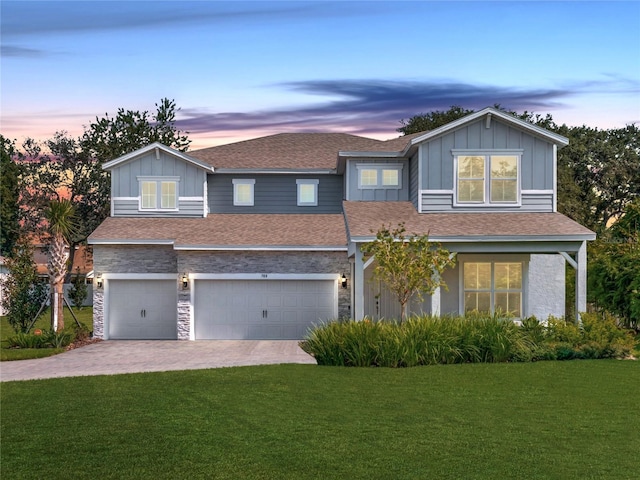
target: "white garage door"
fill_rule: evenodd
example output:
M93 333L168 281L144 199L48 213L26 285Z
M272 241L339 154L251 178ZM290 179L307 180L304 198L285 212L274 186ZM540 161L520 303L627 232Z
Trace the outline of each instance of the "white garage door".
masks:
M108 330L110 339L177 339L177 288L175 280L109 280Z
M322 321L335 318L337 311L336 281L330 280L195 280L195 339L302 339L309 327Z

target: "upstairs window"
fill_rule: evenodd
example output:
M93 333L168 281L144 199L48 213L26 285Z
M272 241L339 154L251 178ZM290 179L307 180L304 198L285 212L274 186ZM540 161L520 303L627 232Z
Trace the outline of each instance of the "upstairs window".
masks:
M232 179L233 187L233 206L254 206L254 191L255 179Z
M497 204L519 204L519 174L520 154L502 154L468 155L456 155L456 204L465 204L490 205Z
M178 178L156 177L139 177L140 193L140 210L177 210L178 206Z
M297 206L318 206L318 188L319 180L315 179L296 179L297 189Z
M358 188L363 189L378 189L382 188L393 189L398 189L402 188L402 169L403 165L399 164L376 164L364 165L357 165L358 179Z

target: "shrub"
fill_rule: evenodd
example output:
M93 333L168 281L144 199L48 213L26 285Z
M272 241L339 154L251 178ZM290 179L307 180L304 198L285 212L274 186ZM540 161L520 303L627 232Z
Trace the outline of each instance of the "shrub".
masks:
M481 362L523 362L543 360L564 360L588 358L624 358L632 353L634 346L634 339L630 332L619 328L611 315L587 314L582 315L582 325L578 325L560 318L550 317L544 325L534 317L524 318L519 326L508 317L501 314L489 315L475 312L463 317L452 317L413 316L402 323L384 320L374 321L368 319L358 322L346 319L327 323L314 328L300 344L303 350L313 356L319 365L403 367L423 365Z
M72 333L68 331L57 332L50 330L46 330L38 334L29 334L20 332L13 336L8 338L7 341L10 348L63 348L69 345L73 337Z

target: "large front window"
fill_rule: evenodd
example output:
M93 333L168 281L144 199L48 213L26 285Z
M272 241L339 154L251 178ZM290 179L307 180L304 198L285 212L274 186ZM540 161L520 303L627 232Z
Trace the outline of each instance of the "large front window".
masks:
M178 183L177 179L158 178L139 178L140 190L140 210L176 210L178 207Z
M521 317L522 313L523 267L523 262L464 262L463 267L464 313L475 311L494 313L499 312L509 313L515 317Z
M475 204L479 205L494 204L517 204L519 200L519 154L488 154L486 155L456 155L457 168L456 172L457 184L456 204Z

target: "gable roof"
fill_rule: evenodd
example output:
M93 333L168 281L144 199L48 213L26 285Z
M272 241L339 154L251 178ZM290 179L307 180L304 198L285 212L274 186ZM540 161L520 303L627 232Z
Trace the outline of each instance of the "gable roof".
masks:
M89 236L88 244L158 244L173 245L174 249L248 250L252 249L311 250L346 250L346 232L343 214L211 214L204 218L171 218L109 217Z
M411 145L423 142L445 134L460 127L473 122L482 117L497 117L516 128L526 131L535 136L542 138L548 142L562 146L568 145L569 141L566 137L560 135L518 118L510 114L492 107L488 107L484 109L448 123L438 128L421 134L415 137L411 141Z
M104 163L102 169L109 170L123 163L130 161L155 149L161 150L170 155L180 158L185 161L198 167L210 171L214 170L207 164L183 152L176 150L158 142L154 142L146 146L117 158Z
M423 235L428 234L433 241L462 241L467 242L509 240L515 241L524 240L550 241L555 240L595 240L595 233L560 213L513 212L453 213L425 213L419 214L411 202L365 202L345 201L343 205L350 239L358 241L368 241L373 239L382 225L394 227L403 222L408 234Z

